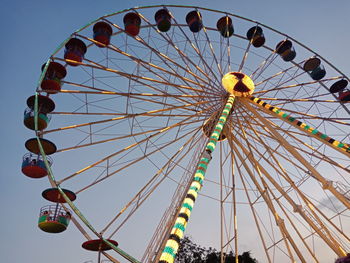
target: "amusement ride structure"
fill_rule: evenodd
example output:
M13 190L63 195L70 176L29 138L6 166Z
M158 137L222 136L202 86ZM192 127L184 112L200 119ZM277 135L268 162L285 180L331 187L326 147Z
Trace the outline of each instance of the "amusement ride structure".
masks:
M28 98L23 124L36 134L24 143L28 152L23 156L22 172L30 178L48 178L49 188L43 189L42 197L51 203L41 208L38 223L40 229L49 233L60 233L73 223L82 234L82 249L97 251L97 262L173 262L188 224L191 233L221 251L221 263L229 250L239 254L243 249L252 251L263 262L320 262L330 255L332 259L345 257L350 250L350 139L349 78L320 55L291 37L259 22L226 12L191 6L161 5L132 8L100 17L71 34L52 54L44 65L35 94Z

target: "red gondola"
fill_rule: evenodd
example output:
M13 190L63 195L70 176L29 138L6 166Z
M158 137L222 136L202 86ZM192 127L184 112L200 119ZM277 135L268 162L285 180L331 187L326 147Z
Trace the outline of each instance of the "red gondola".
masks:
M347 87L348 83L349 82L345 79L340 79L342 80L339 80L332 84L330 88L330 92L333 93L339 92L343 90Z
M67 72L64 66L59 63L55 62L50 62L46 71L44 78L41 83L41 86L42 90L48 93L56 93L61 90L61 80L66 76ZM41 69L43 71L46 65L46 64L47 63L43 64Z
M339 98L338 96L339 101L345 103L350 102L350 90L346 90L344 91L340 91L339 94Z
M105 46L109 45L111 36L113 32L112 27L107 23L102 21L96 23L93 28L93 36L94 40L102 44L95 44L99 47L107 47Z
M84 242L82 245L83 248L90 251L104 251L112 249L108 244L101 239L96 239L92 240L89 240ZM118 246L118 242L110 239L108 239L109 242L116 246Z
M44 198L49 201L56 203L66 203L66 201L61 193L58 188L49 188L45 190L42 193L43 198ZM76 198L76 194L73 192L69 190L65 189L61 189L64 193L69 199L70 201L74 201Z
M87 48L84 42L81 40L77 38L72 38L65 44L65 48L64 57L67 61L68 59L67 64L68 64L72 66L78 66L80 62L83 62L82 61L87 50ZM78 62L79 62L79 63L75 63Z
M138 35L140 30L141 20L138 14L137 14L133 12L129 12L131 13L127 13L124 17L123 20L125 28L125 32L130 35L135 37L136 36Z
M22 169L22 173L31 178L40 178L45 177L48 173L46 166L43 159L41 155L35 155L31 153L28 153L23 156ZM52 159L48 156L46 156L49 165L51 166L52 164Z

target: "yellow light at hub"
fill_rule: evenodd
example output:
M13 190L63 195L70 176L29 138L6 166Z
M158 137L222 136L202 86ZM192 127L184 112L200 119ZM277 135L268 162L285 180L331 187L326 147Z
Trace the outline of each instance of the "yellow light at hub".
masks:
M222 84L226 91L235 96L241 97L245 97L250 95L254 92L255 88L255 87L254 83L250 77L240 72L230 72L226 74L225 74L222 79Z

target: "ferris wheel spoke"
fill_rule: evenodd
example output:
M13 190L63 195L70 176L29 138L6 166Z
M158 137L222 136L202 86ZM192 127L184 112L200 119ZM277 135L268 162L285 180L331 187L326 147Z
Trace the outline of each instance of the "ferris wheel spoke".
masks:
M140 37L135 37L134 39L143 45L148 48L160 58L163 62L164 63L171 68L173 67L169 66L169 62L170 62L179 68L193 76L195 80L199 80L203 83L207 85L209 85L209 84L206 80L199 76L191 70L187 62L190 62L197 70L203 74L203 76L206 76L206 74L192 61L188 58L186 54L181 51L169 38L165 38L164 34L159 34L162 38L166 40L179 54L180 57L187 67L184 67L165 54L160 52L156 49L151 46L145 41ZM115 24L113 24L113 26L122 31L124 31L122 28ZM177 71L178 70L172 69L172 71L176 73ZM143 17L139 12L138 14L142 17ZM149 23L146 19L145 22Z
M170 78L171 76L175 77L188 86L192 84L193 85L200 87L204 90L207 90L207 86L205 86L202 84L198 83L198 81L194 81L188 78L186 78L181 75L176 72L178 71L173 70L174 72L169 71L161 67L149 62L145 61L133 56L132 55L121 50L111 44L110 47L112 50L117 52L130 59L139 65L140 65L145 69L147 73L150 73L162 80L162 81L171 83ZM160 74L154 71L157 70L163 73L166 73L168 79L166 79ZM161 89L157 89L157 91L161 92L165 92ZM178 88L176 89L180 91L180 93L184 91ZM141 73L137 74L141 76ZM155 89L155 87L152 88Z
M283 213L287 219L289 224L290 224L297 235L299 239L303 244L304 246L315 261L315 262L319 262L313 250L310 246L305 240L306 238L302 236L301 232L298 229L298 228L289 215L293 213L291 211L287 211L285 207L281 203L278 198L274 195L273 191L270 191L271 195L272 195L274 200L276 200L277 203L279 207L283 212ZM305 263L305 260L302 256L302 258L304 261ZM298 248L299 253L301 253L299 249ZM298 255L299 256L303 254Z
M56 115L87 115L114 116L122 116L136 114L138 113L130 113L106 112L62 112L54 111L56 112L52 112L49 114ZM159 117L189 117L193 115L193 113L191 114L184 114L176 113L174 114L152 114L152 116ZM43 130L43 134L45 133ZM149 114L144 113L147 115ZM140 114L143 115L143 113Z
M303 72L300 72L298 75L298 72L299 68L297 68L295 72L290 73L287 71L278 81L277 79L277 83L274 83L273 86L274 88L278 87L277 88L281 86L291 82L294 81L298 82L297 79L303 75L307 73ZM274 95L273 93L273 96L277 97L281 90L281 92L287 91L285 90L287 89L283 89L279 90L274 90L276 91ZM290 98L294 98L299 94L296 92L294 92L293 96ZM284 76L288 76L285 78L284 80Z
M116 98L112 97L114 95L122 97L126 97L130 99L133 99L138 102L149 102L151 106L152 104L156 105L160 105L168 107L174 105L174 103L166 103L162 101L159 100L159 98L173 98L177 100L181 100L181 103L185 102L185 103L189 104L189 98L197 98L197 96L193 96L179 95L172 95L152 94L148 93L140 94L127 93L107 92L95 92L87 91L67 90L61 90L61 93L72 94L96 95L104 95L103 99L99 100L92 101L87 103L88 104L94 105L95 104L93 103L109 100L105 98L105 95L111 95L110 100L112 100ZM203 104L203 99L202 101L201 99L199 104L192 104L194 105L198 105ZM212 101L205 101L206 103L210 103ZM195 111L197 110L193 110L191 111ZM194 100L197 101L199 100Z
M135 147L141 144L146 142L155 137L163 134L170 130L180 126L184 124L189 120L192 118L190 117L189 117L169 126L156 129L153 130L155 131L153 134L149 135L145 138L128 146L124 148L123 149L111 154L92 164L68 176L60 181L60 183L61 183L82 173L100 164L105 161L110 159ZM197 115L201 114L201 112L199 112L195 115Z
M164 112L168 112L177 109L186 109L191 106L201 105L197 103L193 104L189 104L180 106L177 106L166 108L155 110L148 111L140 113L128 113L130 114L124 113L113 113L113 115L123 115L118 117L97 121L78 124L64 127L61 127L56 129L46 130L41 132L42 135L49 133L66 130L84 127L87 126L94 125L111 122L125 120L123 119L127 119L139 117L190 117L194 115L192 114L182 114L178 113L170 114L162 113ZM67 115L70 113L54 112L51 114ZM201 112L206 112L206 109ZM92 113L86 113L89 114L94 114ZM75 113L78 114L80 113Z
M283 169L284 168L280 167L279 162L275 163L274 163L265 157L261 154L259 154L259 148L255 147L251 145L250 147L253 149L258 156L257 162L258 161L263 161L271 167L271 169L274 169L276 173L276 175L278 175L277 179L279 180L281 185L284 187L285 183L282 182L282 178L284 177L280 176L283 174ZM300 169L301 171L305 170L305 174L306 174L306 170L305 169L294 162L289 160L286 156L282 154L278 151L271 151L270 155L275 155L281 158L280 159L282 162L283 160L290 163L290 164L295 165L295 167ZM303 182L303 178L301 178L297 175L294 175L294 174L290 172L292 176L293 175L295 177L294 180L298 180L295 182L300 185L299 181L300 182Z
M107 94L112 91L107 89L103 89L95 87L96 86L85 85L81 83L77 83L69 81L63 80L62 79L61 83L64 84L75 87L83 88L84 89L93 90L101 92L107 92ZM109 86L107 86L112 89L114 88ZM61 90L60 93L62 90L61 88Z
M164 126L164 127L157 128L150 130L144 131L137 133L133 133L116 137L103 140L96 141L84 144L79 144L74 146L61 149L59 149L55 152L62 152L71 150L75 150L79 148L97 145L98 144L105 143L113 141L140 136L148 134L153 132L157 132L161 133L162 131L167 130L168 126ZM195 121L183 122L180 124L174 126L170 128L174 128L179 127L182 125L186 125L193 124L197 122L201 122L203 120L197 120ZM85 140L91 136L90 134L83 140ZM153 137L152 134L151 137Z
M126 211L131 205L135 205L134 206L126 217L116 228L110 235L109 238L112 238L130 218L144 202L148 199L164 180L170 177L171 173L178 165L174 162L175 158L179 157L178 160L182 160L192 149L187 145L194 141L198 140L198 138L192 137L183 144L174 155L169 158L168 160L157 172L132 199L107 225L102 231L102 233L112 226L121 215L126 212ZM183 150L187 147L186 151ZM183 152L182 156L179 155Z
M196 89L189 86L179 84L170 82L162 77L158 80L153 78L133 74L129 74L125 72L111 69L110 68L106 68L102 65L93 61L90 61L86 59L90 64L85 64L85 66L96 68L108 71L110 71L124 77L126 77L142 85L144 85L159 92L163 92L162 91L161 89L156 89L155 87L145 83L145 82L140 81L139 79L153 83L157 84L161 84L167 86L171 86L175 88L177 90L182 92L186 94L184 90L193 91L197 93L205 93L212 94L212 93L204 91L203 89ZM155 76L159 77L159 74Z
M271 257L275 258L275 250L272 251L274 252L269 252L271 249L276 247L284 253L288 258L288 254L286 253L280 248L278 246L281 241L283 241L283 238L277 241L276 240L273 229L271 234L273 235L269 234L271 231L268 230L263 222L263 217L262 217L257 214L257 210L255 207L257 204L258 199L264 195L260 194L258 198L254 201L252 201L250 196L249 191L246 185L245 179L243 177L243 173L240 167L238 170L245 192L247 198L254 218L255 224L258 230L259 235L263 245L264 249L268 262L271 262ZM265 239L263 234L263 230L265 230L270 241L274 243L270 244L272 245L268 245ZM269 253L273 254L270 257ZM270 221L270 223L272 229L272 224Z
M223 73L219 64L214 62L217 62L216 55L212 53L213 59L211 63L207 59L201 51L200 48L201 45L200 45L199 41L202 41L200 35L194 35L194 42L191 42L190 44L193 48L197 54L200 58L200 63L203 63L204 66L202 67L207 71L206 75L211 76L216 79L217 83L220 83L220 81L218 77L216 76L219 75L215 72L213 67L216 67L218 68L218 73L219 71L220 76L223 76ZM211 44L211 43L205 42L203 49L205 49L207 44L210 48ZM205 26L203 26L203 31L205 28ZM213 64L217 64L214 66L213 65ZM195 43L196 45L193 44Z
M234 174L234 156L232 151L223 154L223 146L221 143L220 145L220 201L219 199L220 204L221 230L221 259L224 260L224 253L229 253L229 251L235 251L235 256L238 260L238 240L237 215L236 192ZM226 176L223 168L227 166L232 168L229 170ZM234 249L232 246L232 242L234 242Z
M242 170L240 166L243 163L237 163L237 165L236 165L239 176L244 188L244 192L248 201L250 209L254 219L255 225L257 227L258 233L264 249L264 252L269 263L273 262L271 260L270 254L268 252L267 242L266 241L263 234L263 231L260 225L256 211L254 207L254 203L251 199L248 188L246 184L246 182L243 176L244 172ZM231 143L230 146L231 147L232 147Z
M267 47L267 49L271 52L269 56L263 61L261 63L253 72L251 75L250 75L253 80L253 81L257 81L261 76L270 66L274 64L275 61L278 56L275 50ZM265 82L270 81L275 78L281 75L283 76L283 75L287 74L287 72L297 67L298 66L294 64L294 66L292 66L277 73L269 77L265 78L261 81L256 83L256 86L258 86Z
M105 176L101 178L96 179L95 181L81 189L76 192L77 193L79 193L88 189L97 184L114 175L131 166L147 158L147 159L152 156L151 155L156 153L158 152L162 152L162 150L180 140L181 140L181 137L179 137L170 142L159 147L156 147L156 149L150 152L146 153L140 157L136 158L132 160L128 160L125 165L121 167L116 170L112 171L108 171L108 174ZM189 132L184 135L188 135L194 132L192 131Z
M278 77L279 77L282 79L284 75L285 75L290 71L298 67L295 65L292 66L282 70L279 72L275 73L275 74L265 78L264 79L260 81L255 83L255 86L258 87L263 84L267 82L269 82L274 79ZM262 63L266 66L264 66L263 70L265 70L271 65L273 61L271 61L266 65L265 61ZM257 77L253 77L253 75L251 75L251 76L253 80L257 80L259 78ZM273 57L274 60L277 56L277 55ZM258 74L260 76L262 72ZM285 80L283 83L287 83ZM284 84L280 84L278 85L282 85ZM258 90L257 92L259 92Z
M156 230L154 232L152 239L143 256L142 262L150 262L151 259L153 259L153 255L157 255L155 258L157 263L161 255L160 253L162 248L164 247L168 237L169 236L174 222L180 209L181 204L187 193L187 189L189 189L194 175L196 171L193 167L197 167L200 161L200 157L204 152L205 146L208 142L209 139L204 140L202 136L198 142L198 144L191 143L190 148L195 148L191 160L188 164L183 175L180 180L173 180L176 182L177 186L171 199L170 206L165 210Z
M301 170L305 170L305 174L307 170L295 162L290 157L283 154L278 150L281 146L278 141L275 140L275 137L270 134L262 124L258 123L254 123L254 127L250 122L245 116L244 119L244 126L249 126L250 129L246 129L242 130L243 128L243 123L237 119L236 121L241 127L235 131L237 135L243 134L240 136L243 142L249 143L251 148L259 155L259 159L257 161L265 160L265 162L269 163L271 167L275 167L276 164L271 164L270 160L264 157L269 152L277 155L283 159L287 162L291 163L292 166L296 167ZM270 150L270 147L263 141L261 137L271 140L279 144ZM251 143L255 142L256 146ZM247 138L248 137L251 139L247 140ZM259 127L261 129L255 129ZM248 159L247 155L245 159ZM300 180L300 178L297 179ZM283 186L282 182L281 183Z
M105 143L113 141L121 140L122 139L131 138L136 136L145 135L154 132L163 130L163 129L167 127L163 127L155 129L144 131L142 132L130 134L103 140L96 141L85 144L79 144L75 146L65 148L57 150L57 152L63 152L71 150L75 150L79 148L97 145L98 144Z
M260 107L267 113L271 115L276 116L283 121L287 121L293 126L315 138L320 141L326 143L334 149L346 155L346 156L350 156L350 145L345 144L330 137L313 128L306 124L301 122L287 114L282 111L276 107L274 107L252 96L249 101ZM251 109L252 107L242 100L245 105Z
M301 163L305 166L322 185L325 189L329 190L341 203L348 208L350 208L350 204L348 200L331 185L329 183L316 169L312 166L293 148L280 134L276 132L270 124L263 118L261 116L249 103L246 103L247 108L263 123L264 123L267 127L276 137L285 148Z
M242 60L239 67L238 71L241 72L244 67L246 61L248 57L250 49L252 42L253 39L251 39L248 44L245 50L244 54L242 58ZM254 33L253 36L255 33L254 31Z
M221 62L220 64L214 51L214 49L210 39L208 35L207 28L204 24L203 26L203 30L205 34L206 40L207 40L206 44L208 44L210 48L211 55L212 55L217 67L218 71L220 75L220 77L221 79L224 74L224 73L221 67ZM198 47L198 42L197 45Z
M253 172L246 162L242 157L239 152L233 144L234 143L230 142L231 147L232 147L240 161L243 165L250 178L264 200L271 214L273 215L278 228L281 235L281 240L283 240L289 257L294 262L294 258L291 249L290 244L293 247L302 261L305 262L301 254L299 256L299 251L296 246L284 224L284 221L279 214L275 208L273 201L268 193L268 187L265 181L262 176L261 171L258 169L255 170L259 176L262 184L261 186L255 177ZM250 153L248 158L254 168L258 165L257 161L254 158L250 150L244 149ZM244 150L241 145L235 142L238 147ZM232 137L235 136L231 134L232 141L236 141L236 139Z
M309 156L316 158L320 161L326 161L331 165L343 170L345 172L349 173L349 169L339 163L340 162L335 160L340 158L338 157L330 157L324 153L323 153L316 148L310 145L303 140L300 136L307 137L304 133L298 133L294 131L288 130L288 131L282 128L278 125L271 121L268 122L274 127L276 131L283 133L287 133L289 137L296 141L295 148L301 152ZM274 136L270 134L266 128L262 124L258 123L254 123L254 126L261 128L258 130L253 127L248 119L244 117L246 121L244 122L249 125L250 129L245 132L254 131L254 134L249 136L256 142L258 134L270 140L276 141ZM294 167L298 167L298 169L306 173L307 171L306 169L300 166L289 157L287 157L277 151L278 148L276 147L272 152L279 155L280 157L285 159L285 161L290 162ZM302 145L306 148L299 147L299 145ZM266 154L266 151L261 153ZM257 150L256 148L256 152L260 152ZM249 118L252 119L251 115ZM277 146L279 147L282 145Z
M269 150L270 152L275 154L279 152ZM258 153L260 152L256 149L254 150ZM271 167L275 168L275 166L271 165ZM285 170L280 170L284 172L282 173L285 173ZM258 134L258 133L255 134L257 138ZM259 155L264 155L264 153L263 153ZM284 155L280 156L283 157L283 156ZM273 156L272 154L271 156ZM286 160L288 160L287 158ZM294 165L296 165L295 163ZM339 167L341 167L340 165ZM277 129L277 126L276 127Z
M231 168L232 180L232 192L233 212L233 218L234 216L233 223L234 232L233 230L234 244L234 246L236 261L238 260L238 230L237 219L238 215L237 210L237 193L236 195L237 190L235 184L236 186L236 179L234 170L235 158L234 153L231 148L230 150L231 164L232 170Z
M331 100L309 99L297 99L279 98L272 97L268 98L264 97L259 97L260 99L265 100L266 100L281 101L283 102L284 101L291 103L298 102L304 102L321 103L335 103L339 104L339 101L335 100Z
M343 211L338 212L332 216L329 217L322 212L323 211L319 209L318 206L314 205L315 210L333 227L335 231L332 231L332 236L336 237L341 245L342 243L343 248L349 248L349 246L340 240L339 236L337 235L339 234L348 241L350 241L350 239L345 233L342 225L338 226L334 223L333 222L334 219L340 216L345 212L346 212L346 209L341 210ZM306 239L313 235L317 234L317 232L315 231L313 231L308 235L303 238ZM306 194L304 195L310 200L314 199L312 198ZM310 201L310 203L317 202L319 201L317 200L313 200L313 202Z
M123 97L130 97L136 99L140 99L140 101L142 97L153 97L158 98L156 97L176 98L205 98L205 97L197 95L174 94L162 94L142 93L126 93L107 91L92 91L72 90L66 90L62 89L59 93L74 94L86 94L107 95L112 95ZM160 104L162 102L156 101L149 101L151 102ZM167 104L162 103L166 106Z
M281 186L285 185L281 180L285 175L286 168L282 167L281 161L280 163L275 156L277 154L286 161L292 163L290 164L295 165L295 163L289 160L289 158L279 154L278 148L272 150L270 146L261 138L261 134L251 125L247 122L248 130L254 131L250 138L255 138L255 141L250 140L247 139L247 130L242 126L242 123L239 123L242 131L246 136L244 136L245 144L249 147L250 151L255 153L258 157L257 161L259 162L264 161L271 169L275 170L276 174L278 175L277 179L278 179ZM254 147L253 143L254 141L257 143ZM259 150L261 147L264 151ZM272 135L270 138L273 139ZM299 180L301 178L296 178ZM269 155L266 157L264 156Z
M216 86L220 87L221 85L220 86L221 81L218 79L217 75L207 63L205 59L203 57L201 53L198 49L198 42L197 44L197 48L192 41L181 27L179 27L179 29L189 44L200 59L204 66L207 71L208 72L204 72L196 65L197 64L192 62L191 64L193 64L196 68L197 70L200 69L200 72L205 76L210 76L214 79L211 80L214 81L215 79L216 85ZM173 20L178 24L178 23L175 17L170 13L171 15ZM186 57L188 56L186 55L185 55Z
M313 205L313 207L316 211L326 222L328 224L334 229L333 231L329 230L329 231L333 237L337 239L337 241L341 244L343 248L349 248L349 246L342 241L340 237L344 238L348 241L350 241L350 239L344 232L342 225L338 226L334 223L333 222L332 220L338 217L344 212L346 211L345 209L340 212L338 212L332 216L330 217L326 215L322 211L317 205ZM305 198L307 199L310 204L314 204L320 201L316 200L312 200L312 198L306 194L305 193ZM305 236L304 239L306 239L312 235L318 234L314 231L312 231L309 236Z
M349 120L350 120L350 118L344 117L346 118L336 117L322 117L319 115L309 114L301 111L297 111L286 108L285 107L284 111L298 115L304 120L308 119L313 120L317 120L326 121L330 123L341 124L339 125L349 126L350 124L347 122L344 121ZM275 107L277 105L276 103ZM346 128L345 126L344 128Z
M295 140L298 144L302 144L305 148L302 148L297 146L294 147L301 152L306 155L309 155L313 157L318 159L320 161L325 161L334 166L344 171L345 172L350 173L350 169L347 168L324 153L323 153L316 148L308 144L303 140L296 136L294 136L292 132L288 132L288 136L289 136ZM290 158L287 158L282 155L278 152L274 153L280 155L280 157L285 158L287 162L288 160L293 165L302 171L307 172L307 170L296 163L291 161ZM276 129L282 133L286 132L282 129L275 124L273 124ZM271 139L274 139L274 137L270 135L270 136L266 134L263 135ZM307 148L311 151L307 151L308 150L304 149Z
M178 74L174 69L170 71L162 67L152 63L148 61L146 61L134 56L133 55L122 50L112 44L110 44L107 48L131 60L140 65L148 71L161 78L159 74L154 71L157 70L161 72L162 72L175 77L182 81L187 85L189 85L188 83L201 87L205 90L206 86L195 81ZM78 35L82 38L88 40L92 42L96 42L93 39L85 37L86 36Z
M232 71L231 62L231 50L230 39L229 37L227 38L220 37L220 43L219 41L220 51L220 59L219 64L221 65L223 73L224 72L230 72Z
M188 86L172 83L170 83L158 80L151 78L139 76L140 75L131 74L117 70L105 67L102 65L96 62L85 59L87 61L91 63L92 64L80 63L78 64L81 66L91 68L98 69L114 73L120 76L125 77L142 85L146 85L148 87L153 88L153 87L142 82L139 79L153 83L157 84L161 84L167 86L171 86L175 88L180 88L180 89L203 93L209 93L205 91L200 89L196 89ZM54 58L57 60L65 61L65 60L58 58Z
M279 182L282 187L284 184L281 179L286 177L290 178L286 174L286 169L282 165L281 161L284 159L284 161L289 162L294 166L298 167L298 165L292 161L288 157L283 155L279 153L278 149L281 145L279 144L276 148L272 150L270 146L263 140L262 136L266 137L270 137L270 139L274 140L273 136L269 136L265 134L258 132L248 121L247 125L248 127L247 131L242 125L242 123L240 123L241 128L245 135L250 129L254 133L248 137L253 138L258 143L255 147L253 144L253 140L248 140L245 138L247 144L251 152L253 151L258 157L257 161L259 162L263 161L270 167L275 171L278 176ZM290 186L292 180L286 180ZM276 155L281 158L279 161L276 157ZM260 148L264 148L264 152L261 151ZM301 166L298 168L302 170ZM289 174L293 174L290 171ZM301 180L298 177L297 180Z
M273 62L277 57L277 56L273 51L265 60L261 62L255 70L250 74L250 78L254 81L258 79L265 69L266 68L271 64L273 63ZM278 75L277 74L282 74L280 73L276 73L276 74L269 77L268 79L265 79L262 81L266 82L270 79L271 79ZM262 84L263 83L257 82L255 85L257 86ZM254 75L258 74L258 76L256 76Z
M290 197L281 187L270 175L260 163L253 159L252 164L260 168L259 169L265 176L274 186L280 193L292 206L295 211L297 211L308 224L310 226L311 226L334 251L336 253L341 257L344 253L341 247L338 242L333 239L328 230L313 210L305 210L307 206L311 209L310 203L308 202L306 207L303 208L303 209L293 201ZM240 148L247 155L249 151L245 148L233 137L233 140ZM252 156L249 157L253 158Z
M60 149L56 151L58 152L62 152L70 150L78 149L78 148L90 146L98 144L124 139L139 136L158 131L161 131L167 128L167 126L156 128L140 132L137 133L133 132L130 134L115 137L103 140L96 141L92 142L92 138L90 138L91 142L86 144L81 144L82 142L74 146ZM70 129L75 129L80 128L86 126L90 126L90 130L92 125L104 123L112 121L119 121L125 119L127 119L123 117L118 117L120 118L114 118L113 120L101 121L102 122L89 123L81 124L80 126L74 127L75 126L64 127L57 130L55 131L58 131ZM190 121L181 123L179 125L173 126L176 127L182 125L187 125L202 121L203 120L198 120L194 121ZM90 131L87 136L83 141L90 137L94 135L94 133L101 132L99 131L103 130L107 128L102 128L99 130L97 130L93 133ZM134 118L138 116L143 117L147 116L151 117L154 115L132 115L128 117ZM49 131L47 132L56 132L53 130ZM189 115L191 116L186 119L193 117L193 115Z
M275 87L275 86L265 90L259 90L254 92L255 95L261 94L265 94L264 95L270 92L284 90L289 89L293 89L297 87L310 86L308 85L316 84L337 80L341 79L343 77L339 76L338 77L334 77L320 80L316 81L312 81L299 83L282 86L279 86ZM319 95L317 95L317 97L321 97L329 94L329 93L330 92ZM266 82L266 80L264 80L259 83L256 84L257 86L262 84ZM309 97L312 98L314 97Z
M298 194L302 199L306 205L311 204L313 205L313 207L316 211L318 213L338 232L336 233L332 232L332 235L336 234L336 236L341 235L345 238L348 239L344 234L331 220L331 218L328 218L308 197L299 189L300 185L299 186L295 185L294 181L289 175L286 171L281 165L273 153L262 140L260 140L262 144L264 144L265 148L268 149L269 155L274 161L276 165L276 167L274 164L270 164L271 167L276 170L276 172L280 174L288 183ZM317 218L318 222L322 222L321 221L318 216L314 213L313 217ZM254 134L259 138L258 132ZM279 171L275 168L280 167ZM274 197L278 202L278 198ZM268 161L265 157L265 161L268 162ZM248 127L252 129L254 128L252 127ZM258 152L256 149L254 150ZM285 215L288 216L288 214Z

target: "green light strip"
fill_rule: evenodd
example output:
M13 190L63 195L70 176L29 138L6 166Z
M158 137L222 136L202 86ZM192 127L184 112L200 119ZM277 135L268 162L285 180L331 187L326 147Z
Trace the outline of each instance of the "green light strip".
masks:
M192 210L199 191L202 187L205 176L206 171L208 166L211 159L210 156L203 156L200 161L190 187L184 200L170 235L167 241L164 249L162 253L160 258L159 263L173 263L175 259L180 243L181 239L184 237L184 233ZM214 130L211 135L208 143L206 146L206 151L210 153L214 151L219 137L230 113L235 98L232 94L228 99L220 117L216 125Z
M350 145L336 140L332 138L327 135L322 133L316 129L304 123L293 117L287 113L284 112L280 109L267 103L260 99L253 96L252 95L249 99L257 105L258 105L276 114L280 119L285 120L292 124L293 126L297 127L302 130L307 132L320 139L324 141L330 145L334 148L339 149L347 153L350 153Z

